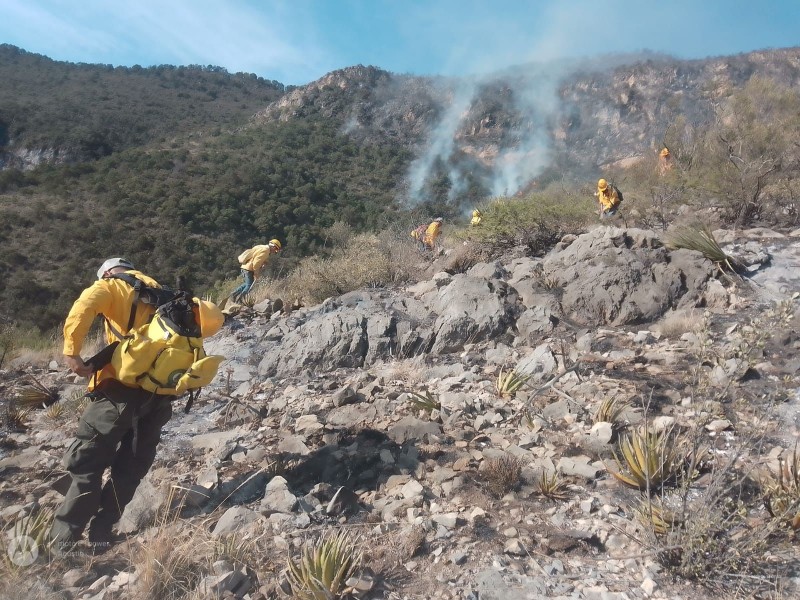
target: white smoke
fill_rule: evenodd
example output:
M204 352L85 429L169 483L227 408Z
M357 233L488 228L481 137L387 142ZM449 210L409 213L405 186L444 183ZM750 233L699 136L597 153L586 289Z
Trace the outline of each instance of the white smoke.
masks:
M465 81L453 91L453 99L444 112L438 124L431 132L428 144L423 154L414 160L409 169L409 200L413 205L423 200L421 193L427 179L438 158L446 162L451 156L455 143L455 135L461 122L468 112L476 90L474 82L470 81ZM451 181L460 180L460 175L455 179L451 173Z

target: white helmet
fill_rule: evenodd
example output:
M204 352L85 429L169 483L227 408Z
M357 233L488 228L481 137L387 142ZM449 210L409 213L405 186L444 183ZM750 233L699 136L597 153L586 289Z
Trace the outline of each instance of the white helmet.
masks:
M104 274L111 269L118 267L123 267L127 269L135 269L134 265L127 259L117 257L119 258L111 258L106 260L101 266L97 272L97 278L102 279Z

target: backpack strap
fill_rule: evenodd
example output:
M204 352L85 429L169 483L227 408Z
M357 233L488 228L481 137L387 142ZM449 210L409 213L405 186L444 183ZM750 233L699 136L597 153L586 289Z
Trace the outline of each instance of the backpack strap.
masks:
M126 329L126 333L130 331L133 326L137 309L143 288L145 285L142 281L126 273L117 273L109 276L108 279L118 279L127 283L133 287L134 291L134 295L128 322ZM106 322L110 330L121 340L125 337L113 327L106 317Z

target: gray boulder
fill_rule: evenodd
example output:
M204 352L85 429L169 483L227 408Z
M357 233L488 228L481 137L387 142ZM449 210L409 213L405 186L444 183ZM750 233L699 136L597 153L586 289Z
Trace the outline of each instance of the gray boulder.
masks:
M623 229L612 227L599 227L579 237L567 247L553 252L542 261L544 277L554 281L562 288L561 307L565 315L578 322L588 325L619 325L653 321L670 309L694 306L700 301L706 283L714 273L712 263L696 252L681 250L670 252L664 247L654 232L636 229Z

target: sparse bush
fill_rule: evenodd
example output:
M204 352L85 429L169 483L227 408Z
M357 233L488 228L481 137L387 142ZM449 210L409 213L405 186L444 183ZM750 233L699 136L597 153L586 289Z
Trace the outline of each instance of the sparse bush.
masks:
M517 488L520 485L522 464L519 458L509 455L505 455L499 458L489 459L482 470L484 479L487 485L488 490L495 496L500 497Z
M53 519L54 513L48 509L38 508L30 514L20 518L16 518L10 526L3 532L4 538L0 547L6 568L13 571L21 566L10 560L7 543L18 543L17 551L41 554L49 550L47 538Z
M6 406L5 415L5 425L9 431L23 431L27 428L28 410L18 408L13 400Z
M65 403L57 402L47 407L45 414L47 418L53 421L58 421L62 418L66 411Z
M347 532L339 532L331 535L323 536L315 543L306 545L297 559L289 559L287 573L291 596L298 600L336 600L343 597L345 589L345 581L355 574L361 563L362 555L356 548L356 543Z

